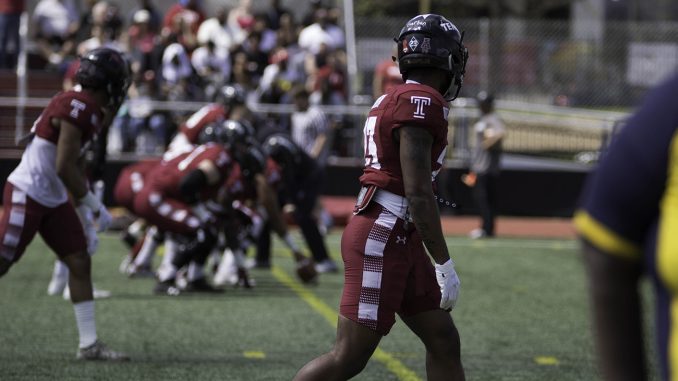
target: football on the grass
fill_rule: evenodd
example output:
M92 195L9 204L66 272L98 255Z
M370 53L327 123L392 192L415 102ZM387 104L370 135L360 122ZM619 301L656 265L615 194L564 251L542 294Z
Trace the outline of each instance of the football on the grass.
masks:
M313 261L309 259L305 259L297 263L297 270L296 268L297 275L302 282L307 284L315 282L317 275L317 271L315 270L315 266Z

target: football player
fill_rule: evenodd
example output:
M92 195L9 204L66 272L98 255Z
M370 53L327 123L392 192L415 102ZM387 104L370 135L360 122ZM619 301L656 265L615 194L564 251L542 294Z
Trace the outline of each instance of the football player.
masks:
M191 291L214 291L205 279L202 268L216 239L213 215L201 205L207 201L216 197L221 186L228 177L233 165L232 157L223 146L217 143L206 143L157 166L146 175L144 187L136 196L134 202L134 210L136 214L158 228L162 232L171 233L178 245L175 257L164 261L158 272L158 282L154 291L160 294L178 294L179 290L175 283L177 270L194 261L199 265L189 267L187 288Z
M319 229L313 211L317 203L317 199L320 193L318 177L323 176L323 172L316 162L291 140L288 135L280 134L273 134L266 139L263 144L264 149L270 158L281 168L282 178L279 182L278 189L279 198L281 202L294 205L293 217L299 227L312 255L317 272L337 272L337 266L331 258L325 244L324 238ZM265 264L269 262L270 254L270 230L265 230L258 243L257 256L257 263Z
M214 102L204 106L188 118L184 123L179 126L179 130L170 143L168 151L165 155L165 159L169 159L173 156L190 150L199 143L200 135L206 127L217 123L221 123L227 119L232 114L241 114L241 109L246 108L245 104L246 92L238 85L225 85L217 92Z
M99 132L110 123L126 95L130 76L126 60L119 52L107 48L98 48L84 55L76 75L80 88L57 94L34 123L28 144L17 168L10 175L4 188L3 213L0 219L0 275L4 275L21 256L37 232L69 269L69 286L80 339L76 358L87 360L127 360L126 355L109 349L97 338L91 276L91 260L87 249L96 241L96 232L91 229L83 230L83 225L96 225L98 231L106 230L112 219L106 208L88 187L84 166L84 154Z
M675 106L678 99L678 76L674 75L649 93L640 107L615 136L597 167L589 176L584 186L579 209L575 214L574 223L583 242L583 251L589 279L595 337L602 380L647 380L652 372L648 372L650 364L657 366L662 380L678 380L678 342L676 338L678 279L678 110ZM650 279L655 291L655 314L656 354L658 361L648 361L646 354L647 342L644 338L643 319L644 312L640 289L643 275Z
M428 380L461 380L465 378L460 356L460 338L449 311L454 307L458 296L460 283L445 243L431 181L442 167L446 150L449 106L448 102L456 97L462 84L468 53L462 42L463 36L454 24L439 14L418 15L407 22L396 39L399 67L405 83L395 87L375 101L364 126L365 166L360 181L363 186L354 211L355 215L344 230L341 246L345 267L345 279L335 344L332 351L307 363L296 375L295 380L346 380L361 372L384 335L388 333L395 322L395 313L420 339L426 347L426 370Z
M130 254L126 256L120 267L121 272L131 276L150 274L150 264L156 249L160 244L163 238L157 227L151 226L146 229L146 222L142 219L136 219L128 228L123 236L123 241L129 245L131 249ZM143 189L145 176L162 161L158 159L147 159L129 165L121 170L114 188L114 197L117 203L134 215L134 199L137 193Z

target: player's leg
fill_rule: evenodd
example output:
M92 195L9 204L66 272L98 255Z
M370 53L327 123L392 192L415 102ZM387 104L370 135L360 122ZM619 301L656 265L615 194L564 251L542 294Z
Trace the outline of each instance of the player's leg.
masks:
M57 259L55 261L51 279L48 285L47 291L48 295L61 295L65 289L67 285L69 277L68 267L61 260Z
M460 341L459 334L450 313L439 308L441 296L439 286L436 280L435 270L423 247L422 241L416 231L408 235L406 250L411 264L411 269L407 277L407 282L401 305L400 316L410 329L419 337L426 347L426 365L428 380L464 380L464 373L460 356Z
M301 368L295 377L294 381L309 380L326 380L330 381L337 380L347 380L357 375L363 370L382 338L382 334L339 315L336 340L332 350L311 361Z
M324 238L319 229L316 221L313 215L313 210L316 204L317 199L317 195L313 187L309 187L302 198L295 200L294 218L300 229L303 236L316 263L316 270L321 273L330 272L335 272L338 270L336 265L329 256L324 240Z
M315 359L302 368L297 376L299 380L312 380L316 379L345 380L358 374L365 366L383 336L388 333L395 321L395 311L401 303L405 282L400 280L407 277L409 265L403 252L393 253L397 234L402 235L402 221L397 223L397 218L374 202L362 213L354 217L346 227L342 236L341 249L345 266L344 277L344 287L342 295L336 342L332 351Z
M460 340L458 331L449 313L443 310L433 310L410 316L401 318L408 326L422 341L426 348L426 362L427 376L428 380L464 380L465 378L460 356Z
M43 214L46 208L37 203L28 197L26 193L16 188L11 183L6 182L3 193L3 209L0 218L0 277L7 273L12 265L18 261L23 254L27 245L30 243L37 232Z
M68 202L52 209L43 217L39 231L45 242L57 255L62 262L68 267L70 296L74 308L79 337L79 349L77 355L78 359L93 360L128 360L127 356L121 353L110 350L97 339L95 319L95 307L93 297L93 289L91 279L91 259L87 249L87 242L81 222L72 204Z

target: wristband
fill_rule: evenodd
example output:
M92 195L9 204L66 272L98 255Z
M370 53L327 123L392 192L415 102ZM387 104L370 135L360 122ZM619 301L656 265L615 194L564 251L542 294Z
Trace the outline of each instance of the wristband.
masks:
M92 192L88 191L86 195L83 197L79 199L79 203L86 206L92 210L92 211L96 212L100 210L102 206L101 202L98 199Z
M446 262L442 264L437 264L436 262L435 266L438 270L444 272L448 272L454 269L454 263L451 258L446 261Z
M283 238L283 239L291 251L295 252L299 252L299 248L296 243L292 238L291 234L288 232Z

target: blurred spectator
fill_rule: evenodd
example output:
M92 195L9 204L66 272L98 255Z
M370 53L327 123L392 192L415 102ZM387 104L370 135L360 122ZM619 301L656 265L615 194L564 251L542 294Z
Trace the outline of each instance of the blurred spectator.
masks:
M341 21L342 13L339 8L334 7L328 9L327 14L327 24L325 27L325 29L332 38L333 44L334 49L345 49L345 34L343 29L341 26Z
M291 116L291 135L293 142L297 145L312 158L316 160L321 168L325 166L329 155L330 139L331 141L329 120L321 109L314 105L310 104L308 91L302 86L298 86L293 89L293 99L295 106L295 110Z
M92 9L92 18L93 24L91 28L91 36L87 39L78 44L77 53L80 56L93 49L101 47L107 47L122 51L123 47L117 40L122 24L122 20L119 15L117 6L105 1L99 1Z
M235 44L239 44L243 43L247 36L250 29L254 22L254 17L251 10L251 0L240 0L238 5L229 12L227 18L227 23L234 39Z
M233 52L232 68L230 82L234 84L238 85L244 89L249 92L254 87L252 80L251 72L248 68L249 61L247 56L245 52L241 50Z
M151 13L145 9L138 9L135 13L130 26L127 32L127 50L132 60L133 71L136 75L144 77L147 80L155 80L157 67L154 57L155 48L158 43L159 38L156 31L151 28Z
M286 49L280 48L271 55L270 63L265 69L258 86L257 91L259 102L266 103L273 103L288 104L293 102L289 95L294 83L301 82L303 74L294 70L289 64L289 54Z
M328 23L328 14L326 9L319 9L315 15L316 22L302 29L299 35L299 46L312 54L318 54L320 51L323 44L331 50L343 47L344 43L343 31L335 25Z
M183 101L190 100L197 101L204 97L201 87L196 82L194 76L194 70L190 61L188 54L183 46L178 43L171 43L164 51L162 59L162 68L163 90L168 100L179 101Z
M135 82L136 91L130 91L129 98L120 109L110 129L107 149L108 153L133 152L139 155L157 155L165 151L170 136L176 128L170 116L167 112L155 110L152 106L152 100L162 97L154 81L143 82Z
M302 27L306 27L312 24L316 21L316 12L324 7L322 5L322 0L309 0L309 8L306 12L302 17Z
M228 50L221 46L216 45L213 39L209 39L207 42L195 50L191 56L191 60L193 67L205 86L205 97L211 99L219 88L223 85L230 76L231 72L231 64Z
M312 97L317 101L314 103L334 105L345 105L347 102L347 95L345 65L345 56L342 50L335 51L326 53L323 59L323 65L317 69L311 87L313 92Z
M35 9L32 16L33 24L33 31L34 39L37 44L39 54L49 64L53 66L57 66L61 65L65 58L75 53L76 35L78 28L79 14L73 0L40 0Z
M94 18L95 18L93 10L95 6L100 0L83 0L83 8L81 12L78 28L76 35L76 40L78 43L83 41L91 37L92 33L92 27L95 23ZM103 15L100 16L100 21L104 20L103 19Z
M197 39L199 44L205 44L210 40L216 43L217 47L229 50L234 46L234 40L227 24L228 7L220 7L217 11L215 16L206 20L201 24L197 34Z
M267 54L276 46L277 42L277 33L269 27L266 15L265 13L257 13L254 17L254 23L252 26L251 31L259 33L261 37L261 41L259 45L259 50Z
M403 83L402 76L396 62L390 57L383 60L376 66L372 84L373 99L375 100L396 86ZM394 56L397 54L395 46L392 53Z
M151 0L139 0L139 5L130 11L128 21L130 25L139 22L134 20L138 11L143 10L147 12L149 17L148 22L148 28L151 32L158 33L160 32L163 19L162 15L153 4Z
M280 0L270 0L269 6L266 8L265 15L268 24L270 28L276 31L280 29L280 19L283 14L290 14L290 11L282 6Z
M236 49L236 53L240 53L244 54L246 61L244 69L247 71L251 81L255 83L258 82L265 68L268 64L268 55L260 50L259 48L261 41L261 34L252 30L248 35L246 40ZM247 86L242 85L247 89L251 89L251 84Z
M16 66L18 54L20 50L20 40L19 35L20 17L25 8L25 0L3 0L0 4L0 69L5 68L13 69Z
M169 9L165 15L162 34L166 36L170 34L176 36L178 43L182 44L189 53L197 46L197 33L200 25L205 19L205 15L200 6L199 0L181 0Z
M299 26L295 23L293 15L290 13L284 13L280 16L279 23L279 28L277 31L277 46L286 48L292 45L298 45L299 30Z

